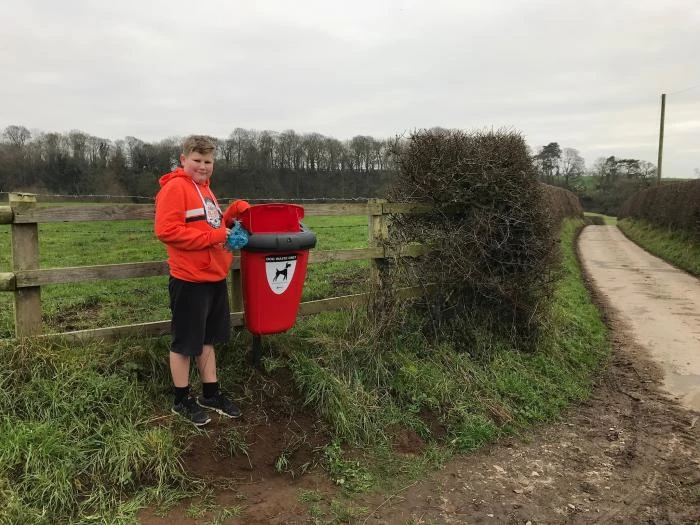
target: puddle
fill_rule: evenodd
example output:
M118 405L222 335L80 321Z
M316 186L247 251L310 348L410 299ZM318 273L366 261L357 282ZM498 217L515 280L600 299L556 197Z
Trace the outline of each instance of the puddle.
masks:
M694 374L679 374L674 372L666 371L664 382L667 390L674 395L679 397L682 404L692 409L700 411L700 375Z

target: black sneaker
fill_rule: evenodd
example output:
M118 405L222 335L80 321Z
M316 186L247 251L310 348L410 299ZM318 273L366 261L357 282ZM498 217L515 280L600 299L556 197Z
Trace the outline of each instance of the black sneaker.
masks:
M196 426L200 427L205 425L211 421L211 419L198 405L194 398L188 396L181 402L173 405L171 411L182 416Z
M238 406L231 402L220 390L215 397L209 398L202 396L197 397L197 403L202 407L214 410L220 414L232 418L239 418L242 414L242 413Z

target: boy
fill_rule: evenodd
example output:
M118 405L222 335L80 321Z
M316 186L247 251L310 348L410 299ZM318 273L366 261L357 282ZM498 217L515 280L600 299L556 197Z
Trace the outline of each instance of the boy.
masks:
M197 426L206 425L211 419L200 407L212 409L223 415L233 418L241 417L241 410L220 391L217 377L214 344L228 342L230 337L230 316L226 278L234 256L222 247L234 219L250 205L242 200L234 201L223 214L208 183L213 171L215 144L209 137L194 135L185 139L179 160L181 167L159 178L161 188L156 196L155 235L166 245L170 272L169 289L172 316L171 327L172 340L169 359L175 395L172 411L184 417ZM202 395L195 399L191 396L189 382L190 360L194 355L202 385Z

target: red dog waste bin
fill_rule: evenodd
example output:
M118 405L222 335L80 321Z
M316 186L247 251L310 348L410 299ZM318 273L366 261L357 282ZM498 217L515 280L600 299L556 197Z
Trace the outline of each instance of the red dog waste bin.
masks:
M308 250L316 245L316 235L304 227L300 222L304 215L302 206L291 204L262 204L252 206L241 214L240 219L242 226L249 232L248 243L241 250L241 267L245 325L250 332L255 335L272 334L286 331L295 324L304 284L308 259Z

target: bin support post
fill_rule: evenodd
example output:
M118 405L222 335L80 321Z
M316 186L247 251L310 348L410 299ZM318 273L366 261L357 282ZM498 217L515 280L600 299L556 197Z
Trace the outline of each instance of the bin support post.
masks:
M39 335L42 329L41 314L41 288L37 286L17 288L14 292L15 324L15 334L17 338ZM37 223L28 223L18 224L12 223L11 231L12 272L39 269L39 248L38 227ZM9 193L9 203L11 208L28 208L36 205L36 196L32 194L16 193Z
M243 312L243 298L242 289L241 272L239 268L233 268L230 273L231 296L230 302L231 312Z
M262 355L262 347L261 340L262 336L260 335L253 334L251 350L251 354L250 355L251 359L251 363L255 369L261 371L262 369L261 359Z
M384 256L372 259L370 265L370 296L369 311L370 317L377 319L383 312L387 305L387 272L388 266ZM385 247L385 243L388 239L388 218L383 211L383 204L387 202L385 199L370 199L368 202L368 212L369 216L368 225L368 243L370 248Z

